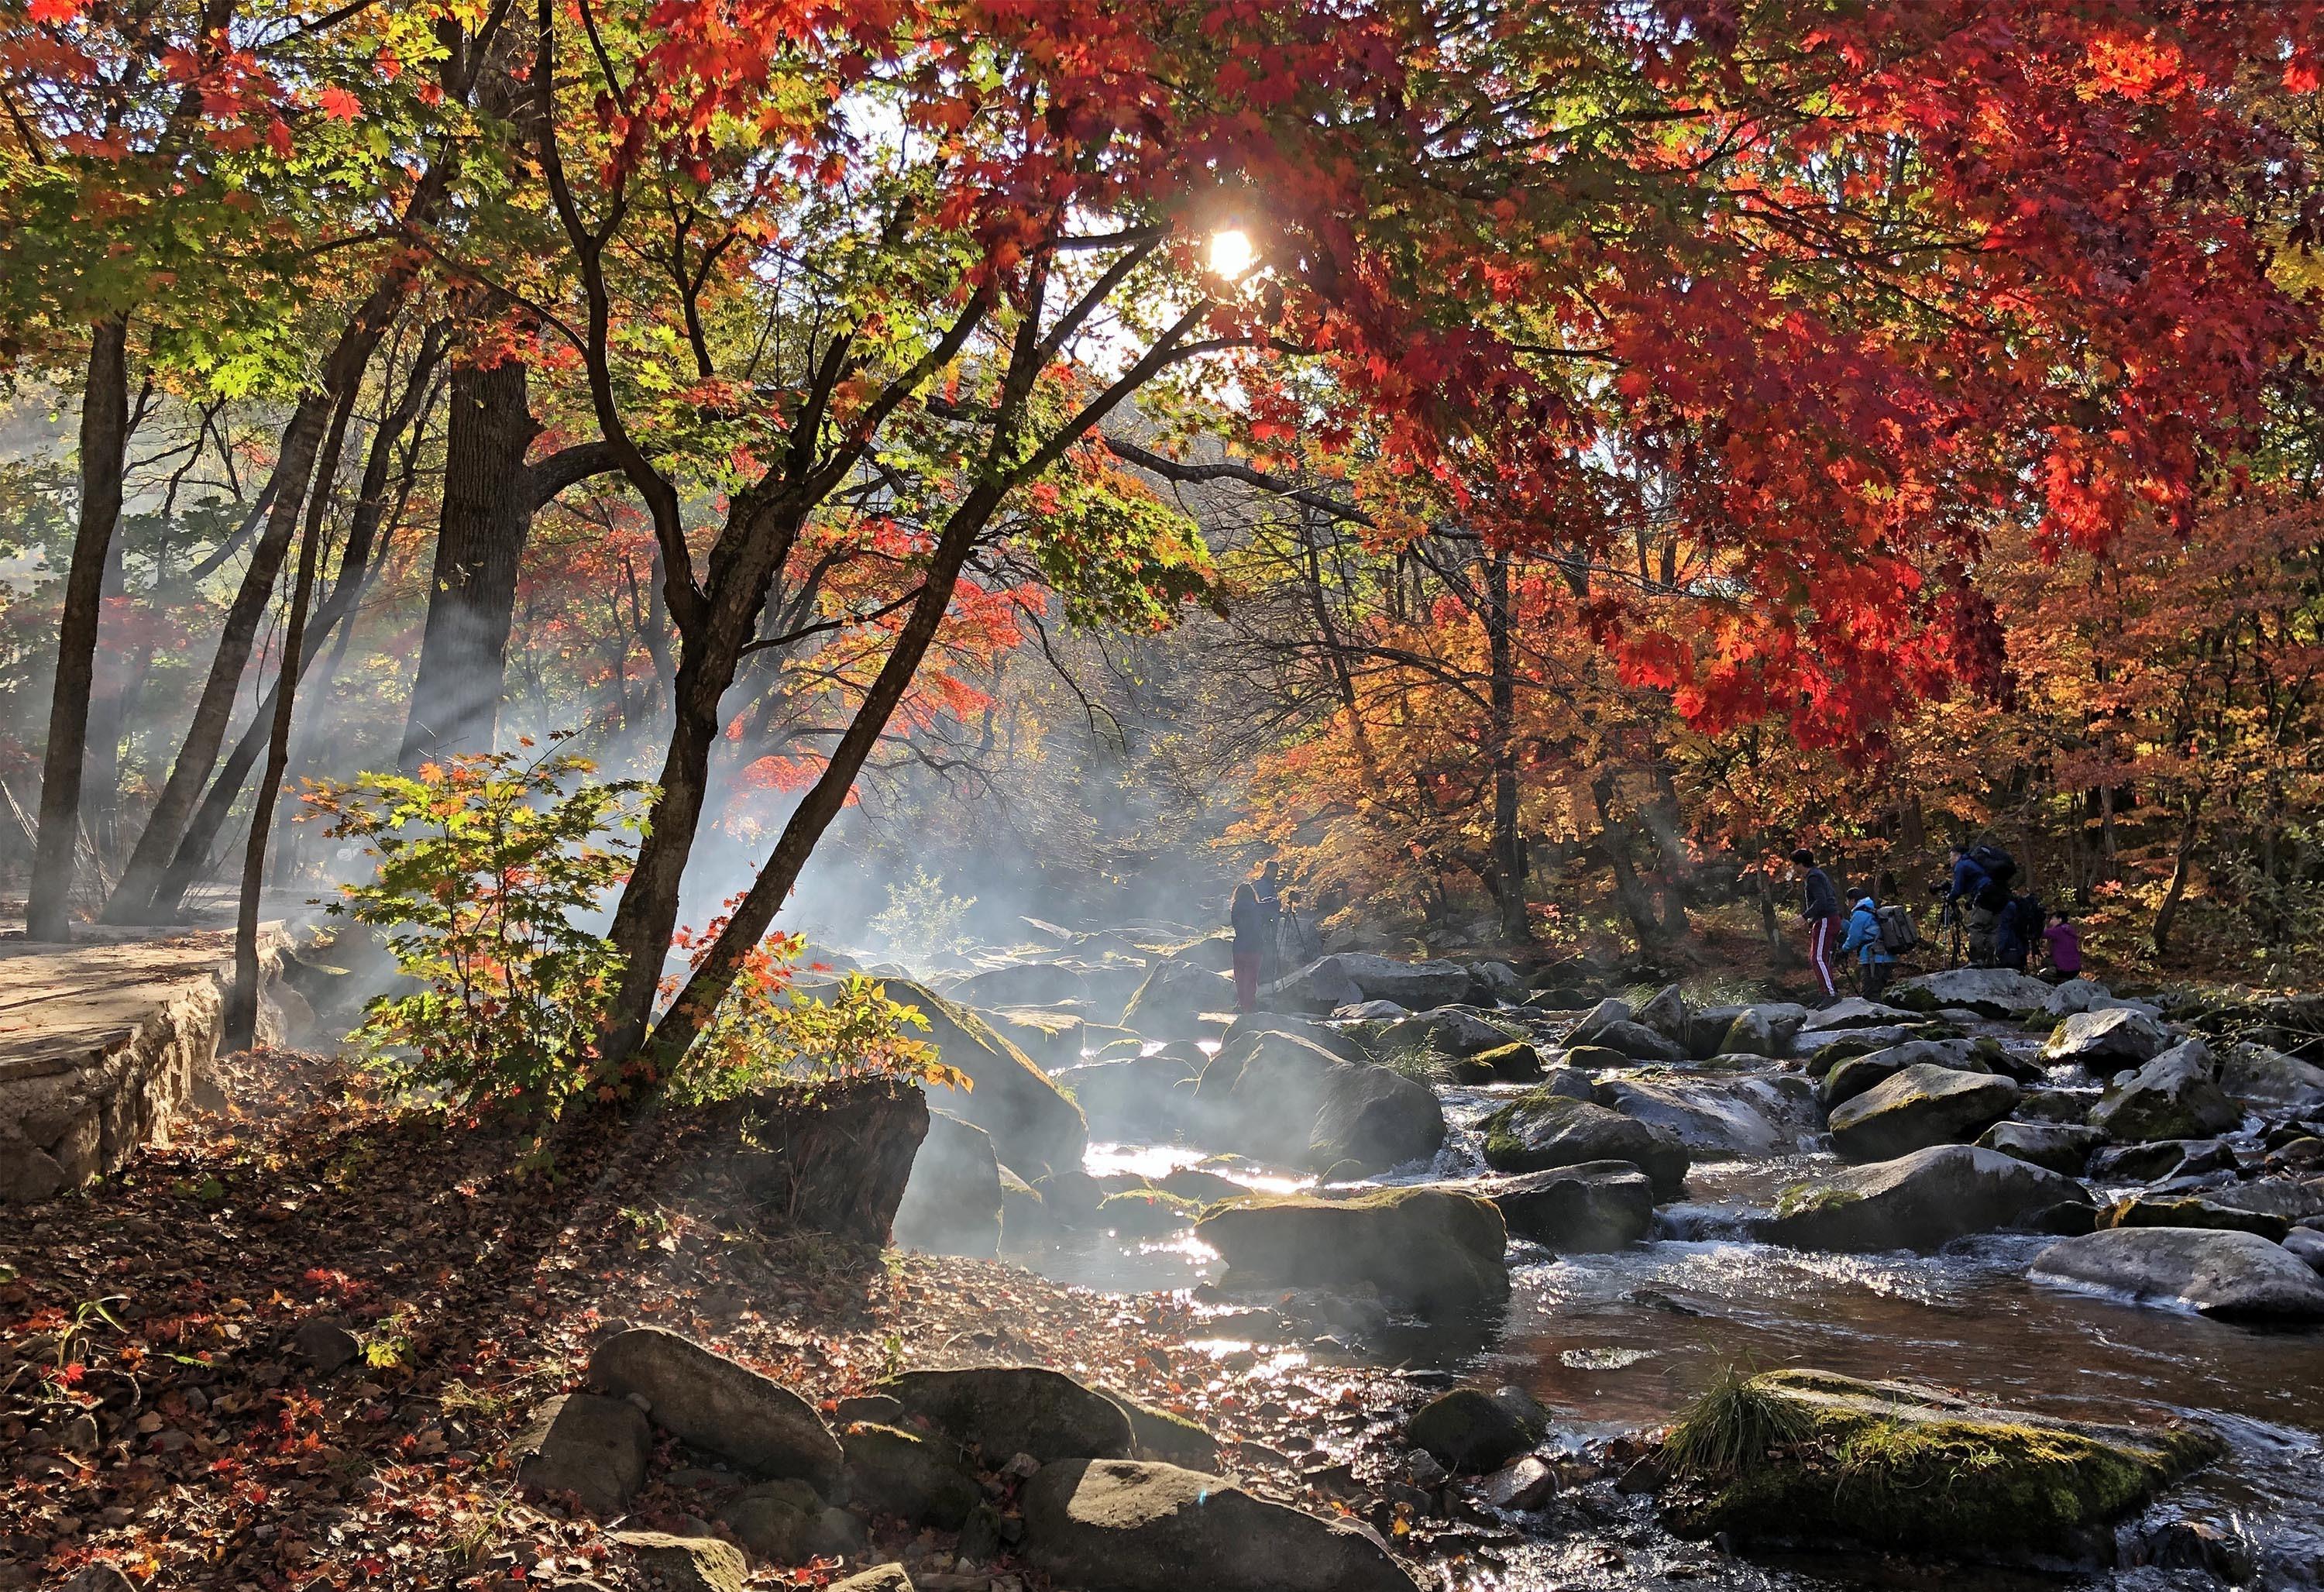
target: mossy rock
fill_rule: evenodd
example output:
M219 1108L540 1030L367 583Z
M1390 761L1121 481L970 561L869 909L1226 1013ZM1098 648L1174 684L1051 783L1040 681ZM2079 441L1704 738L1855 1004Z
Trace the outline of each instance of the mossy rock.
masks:
M1165 1463L1215 1475L1221 1469L1217 1440L1204 1427L1182 1415L1139 1402L1113 1389L1101 1386L1097 1391L1121 1410L1130 1422L1137 1459Z
M1923 1014L1933 1014L1941 1008L1942 1003L1932 990L1914 986L1891 986L1881 994L1884 1003L1900 1008Z
M1877 1551L1914 1551L1987 1562L2110 1560L2112 1523L2150 1503L2165 1486L2226 1451L2216 1434L2176 1423L2135 1428L2078 1423L1980 1405L1929 1386L1797 1369L1769 1372L1708 1395L1681 1421L1665 1456L1725 1455L1717 1464L1672 1466L1674 1485L1665 1498L1665 1522L1684 1537L1725 1534L1741 1542L1862 1545ZM1747 1440L1723 1443L1716 1424L1740 1428Z
M1098 1205L1098 1225L1125 1238L1156 1238L1192 1225L1201 1212L1199 1202L1156 1189L1110 1193Z
M1676 1198L1683 1191L1691 1156L1674 1133L1593 1103L1538 1089L1489 1115L1483 1125L1485 1159L1495 1170L1507 1173L1530 1173L1600 1161L1627 1161L1646 1172L1661 1198Z
M1207 1208L1195 1231L1226 1260L1230 1287L1244 1281L1267 1284L1330 1288L1368 1284L1389 1299L1425 1311L1459 1310L1503 1299L1508 1293L1507 1229L1499 1210L1482 1198L1444 1188L1388 1187L1345 1199L1313 1194L1251 1195Z

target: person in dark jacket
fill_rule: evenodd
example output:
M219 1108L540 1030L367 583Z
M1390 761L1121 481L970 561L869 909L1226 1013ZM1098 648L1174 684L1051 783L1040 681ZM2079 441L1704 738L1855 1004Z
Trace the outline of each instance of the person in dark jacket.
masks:
M1281 964L1278 945L1283 910L1278 863L1269 860L1253 888L1262 921L1262 946L1259 978L1262 984L1274 982L1286 971Z
M1997 904L1989 904L1995 891L1992 878L1970 855L1967 845L1957 842L1950 846L1951 880L1946 901L1968 930L1969 962L1976 966L1996 966L1996 934L1999 915Z
M1254 1012L1271 924L1251 883L1247 881L1237 886L1231 900L1230 916L1233 938L1232 973L1240 1012Z
M1792 853L1791 859L1803 889L1803 914L1807 930L1809 961L1823 998L1835 998L1837 992L1832 970L1832 954L1840 927L1839 894L1829 876L1818 866L1812 850L1803 847Z

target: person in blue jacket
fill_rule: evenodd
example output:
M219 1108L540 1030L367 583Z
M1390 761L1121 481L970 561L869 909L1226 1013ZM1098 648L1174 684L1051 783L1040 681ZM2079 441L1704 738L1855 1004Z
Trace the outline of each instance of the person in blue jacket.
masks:
M1840 949L1843 954L1852 952L1858 953L1860 964L1860 990L1867 999L1876 999L1886 987L1896 958L1882 945L1877 902L1869 892L1852 892L1851 908Z

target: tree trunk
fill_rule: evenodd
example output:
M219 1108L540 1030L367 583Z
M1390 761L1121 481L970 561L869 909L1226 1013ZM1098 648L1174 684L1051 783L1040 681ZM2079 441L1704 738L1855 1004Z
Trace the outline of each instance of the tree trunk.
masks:
M101 653L94 659L82 782L82 824L98 857L111 856L115 850L121 746L135 687L142 678L143 662L116 652ZM103 611L122 596L125 588L124 538L117 535L111 537L99 595L100 629Z
M512 622L518 572L532 515L523 460L539 428L529 410L526 366L513 359L489 369L460 367L452 377L441 520L420 655L398 764L409 774L434 757L492 750L504 681L506 647Z
M271 488L274 494L267 522L226 618L216 653L175 760L135 849L104 911L104 921L114 924L146 922L153 911L155 891L179 847L209 777L227 730L243 674L300 519L324 433L354 406L367 365L408 286L410 272L400 271L378 286L343 332L325 368L321 391L302 396L285 428Z
M1530 943L1531 934L1525 887L1526 869L1519 822L1519 796L1515 727L1515 686L1509 560L1505 553L1496 553L1486 560L1487 601L1483 614L1489 647L1488 751L1491 765L1491 852L1501 934L1512 944Z
M2188 796L2172 872L2164 896L2157 909L2151 933L2152 948L2158 958L2167 955L2170 936L2191 873L2192 859L2200 828L2201 798L2200 794Z
M69 905L80 825L80 798L103 580L122 502L129 415L125 316L103 319L94 327L79 427L80 503L73 550L68 573L46 747L35 856L26 898L27 937L37 942L69 939Z
M1616 795L1614 777L1609 773L1600 773L1591 780L1592 797L1599 809L1604 846L1613 873L1618 903L1634 928L1643 948L1659 948L1667 941L1667 933L1654 908L1653 899L1639 879L1630 852L1634 835L1630 826L1617 816L1614 807Z
M280 659L265 770L257 790L247 838L237 914L234 961L235 975L225 1003L222 1047L227 1051L245 1050L254 1043L259 996L257 940L262 889L274 810L289 754L290 735L302 659L306 622L330 497L328 483L337 472L350 407L340 406L320 455L318 481L307 514Z

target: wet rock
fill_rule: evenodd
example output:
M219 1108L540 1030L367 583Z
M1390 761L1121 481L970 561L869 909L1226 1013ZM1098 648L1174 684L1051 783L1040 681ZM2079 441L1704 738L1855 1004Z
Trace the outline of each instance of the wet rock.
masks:
M2103 1182L2153 1182L2234 1168L2235 1159L2231 1148L2218 1139L2172 1140L2166 1139L2108 1147L2096 1153L2086 1170L2091 1180Z
M1517 1459L1486 1479L1483 1495L1486 1502L1497 1508L1527 1513L1544 1506L1557 1492L1556 1473L1542 1459L1529 1456Z
M2203 1522L2176 1520L2159 1523L2139 1532L2133 1547L2132 1562L2168 1569L2200 1571L2216 1585L2241 1585L2252 1580L2255 1566L2250 1545L2236 1535Z
M1798 1033L1807 1035L1912 1024L1916 1018L1914 1013L1858 997L1844 997L1821 1010L1812 1012L1803 1021Z
M1559 1254L1602 1253L1618 1250L1642 1239L1653 1229L1655 1203L1653 1184L1642 1170L1628 1162L1603 1161L1479 1182L1473 1191L1491 1201L1501 1213L1510 1233L1537 1242Z
M1540 1090L1552 1095L1586 1101L1595 1101L1595 1081L1591 1071L1570 1065L1553 1066L1544 1073Z
M904 1565L899 1562L890 1562L830 1583L825 1592L916 1592L915 1586Z
M1545 1075L1540 1051L1530 1043L1513 1040L1484 1050L1454 1065L1454 1076L1464 1081L1536 1081Z
M1238 1008L1231 978L1184 958L1171 958L1154 964L1121 1014L1121 1025L1151 1040L1206 1038L1230 1019Z
M2078 1125L2005 1121L1994 1125L1977 1142L1980 1147L1992 1149L2070 1177L2080 1176L2094 1150L2104 1142L2104 1135L2096 1129Z
M958 1531L983 1495L960 1461L957 1444L927 1438L885 1424L861 1422L844 1427L840 1433L852 1500L881 1514L897 1516L908 1523Z
M928 1029L919 1036L935 1047L942 1062L965 1073L973 1087L969 1091L937 1086L927 1089L928 1104L987 1131L1000 1163L1029 1180L1054 1167L1079 1167L1087 1144L1087 1127L1080 1112L1024 1053L975 1013L910 980L889 980L886 987L891 998L918 1008L928 1020Z
M1473 978L1465 965L1449 961L1401 962L1383 956L1343 952L1333 959L1349 980L1360 990L1360 999L1388 999L1416 1012L1461 1000L1469 993Z
M1205 1210L1196 1235L1220 1253L1230 1267L1230 1281L1328 1288L1370 1284L1386 1297L1424 1311L1458 1310L1507 1294L1506 1225L1492 1204L1473 1195L1434 1188L1389 1187L1340 1200L1310 1194L1247 1196Z
M1483 1124L1485 1160L1498 1172L1527 1173L1606 1160L1628 1161L1646 1171L1659 1194L1674 1198L1682 1192L1691 1156L1674 1133L1591 1103L1537 1090L1492 1114Z
M1203 1143L1282 1164L1327 1167L1345 1162L1369 1171L1433 1156L1446 1135L1442 1107L1434 1091L1385 1067L1349 1063L1306 1041L1286 1035L1259 1034L1219 1050L1192 1090L1190 1131Z
M1821 1077L1832 1067L1848 1059L1871 1054L1913 1040L1919 1032L1919 1026L1891 1025L1868 1028L1803 1033L1795 1040L1792 1050L1802 1060L1803 1071L1812 1077Z
M1687 1040L1688 1009L1680 987L1674 983L1666 986L1634 1015L1634 1021L1683 1047Z
M1827 1109L1840 1106L1906 1068L1917 1064L1930 1064L1963 1072L1987 1072L1991 1070L1978 1059L1973 1043L1967 1040L1931 1041L1914 1040L1885 1046L1860 1055L1837 1060L1824 1072L1818 1087L1818 1098Z
M990 1136L982 1128L944 1111L930 1111L927 1131L917 1152L894 1221L894 1241L897 1247L934 1254L990 1258L996 1255L1001 1231L1002 1204L1001 1169Z
M2292 1228L2282 1242L2286 1251L2307 1264L2315 1271L2324 1274L2324 1231L2308 1228Z
M2021 1120L2086 1126L2089 1109L2097 1097L2061 1090L2037 1090L2023 1095L2013 1114Z
M2061 1021L2043 1048L2043 1058L2051 1063L2073 1063L2104 1075L2126 1065L2139 1066L2155 1058L2172 1044L2169 1032L2157 1019L2126 1008L2075 1014Z
M2217 1135L2239 1126L2244 1113L2211 1080L2209 1051L2200 1039L2191 1039L2150 1058L2126 1083L2111 1088L2089 1114L2090 1124L2119 1141L2195 1139Z
M1370 1532L1348 1521L1325 1522L1221 1484L1218 1477L1157 1463L1078 1460L1046 1467L1023 1489L1024 1558L1059 1583L1093 1592L1416 1592L1413 1582Z
M837 1481L843 1466L840 1447L810 1404L790 1389L678 1335L656 1328L631 1328L603 1341L591 1355L587 1370L588 1384L608 1396L641 1400L654 1423L696 1449L720 1456L768 1477L801 1478L820 1486Z
M1600 1026L1591 1039L1593 1045L1615 1051L1632 1061L1674 1063L1683 1060L1683 1053L1679 1045L1654 1030L1634 1022L1612 1022Z
M1111 1388L1099 1388L1099 1392L1120 1409L1130 1422L1133 1438L1133 1459L1160 1462L1215 1474L1221 1466L1217 1440L1199 1424L1183 1416L1139 1402Z
M1052 1075L1054 1083L1070 1095L1093 1129L1104 1135L1167 1143L1179 1133L1188 1085L1199 1073L1204 1063L1160 1054L1068 1066Z
M1495 999L1511 998L1523 989L1524 980L1516 968L1506 962L1487 961L1468 964L1474 987Z
M2292 1223L2324 1217L2324 1180L2303 1180L2287 1176L2266 1176L2213 1189L2205 1196L2219 1204L2247 1210L2281 1216Z
M1380 1033L1379 1043L1383 1051L1427 1050L1451 1056L1468 1056L1508 1044L1510 1035L1474 1013L1457 1007L1445 1007L1415 1014L1391 1024Z
M661 1532L622 1532L611 1533L611 1541L628 1550L644 1573L658 1579L670 1592L742 1592L748 1565L742 1551L733 1544L711 1536L681 1536Z
M1340 955L1323 957L1261 988L1259 994L1262 1004L1276 1010L1328 1014L1367 1003L1365 992L1345 973Z
M329 1375L352 1362L363 1353L360 1340L343 1322L324 1317L310 1317L297 1329L291 1339L291 1350L318 1375Z
M1234 1044L1250 1035L1271 1033L1286 1034L1307 1041L1346 1061L1362 1063L1371 1059L1364 1049L1344 1028L1299 1016L1276 1012L1259 1011L1238 1016L1221 1036L1221 1048ZM1197 1048L1191 1056L1197 1069L1208 1060ZM1391 1013L1373 1014L1392 1018L1407 1015L1401 1008Z
M1928 1013L1957 1006L1992 1018L2008 1017L2041 1009L2052 992L2050 985L2015 970L1997 968L1958 968L1907 978L1892 986L1886 993L1891 1004Z
M2145 1194L2116 1201L2099 1211L2097 1225L2100 1229L2132 1228L2204 1229L2250 1232L2280 1244L2290 1229L2290 1221L2282 1215L2237 1208L2195 1194L2172 1196Z
M2125 1009L2141 1012L2150 1017L2160 1017L2160 1008L2150 1003L2123 999L2113 995L2104 984L2085 979L2078 978L2065 980L2054 988L2040 1009L2045 1016L2060 1018L2083 1012L2114 1009Z
M1681 1426L1664 1453L1680 1483L1665 1495L1665 1523L1690 1538L1724 1533L1737 1541L1805 1541L2002 1562L2038 1559L2112 1562L2112 1523L2144 1506L2169 1484L2226 1451L2216 1435L2174 1425L2116 1427L2061 1422L2023 1411L1982 1406L1936 1388L1902 1382L1873 1382L1799 1368L1760 1374L1738 1394L1711 1395ZM1689 1425L1734 1418L1733 1404L1743 1398L1757 1421L1783 1427L1790 1440L1738 1472L1691 1472L1683 1462Z
M1651 1075L1610 1081L1595 1090L1597 1101L1624 1115L1670 1131L1695 1159L1768 1156L1812 1148L1824 1130L1812 1084L1796 1074L1764 1074L1729 1078Z
M1406 1425L1407 1439L1454 1475L1477 1475L1497 1470L1534 1447L1543 1438L1545 1427L1536 1408L1466 1387L1440 1396L1415 1413Z
M1592 1006L1565 1035L1564 1044L1570 1048L1599 1043L1597 1035L1610 1024L1631 1022L1635 1015L1628 1001L1609 996Z
M1829 1123L1834 1147L1847 1160L1884 1161L1932 1146L1972 1138L2007 1116L2019 1097L2017 1085L2006 1079L1922 1063L1908 1067L1831 1111Z
M1630 1069L1636 1065L1634 1059L1609 1047L1597 1044L1572 1045L1555 1054L1562 1059L1559 1064L1588 1073L1599 1072Z
M1786 1047L1777 1037L1774 1026L1766 1013L1757 1008L1746 1008L1732 1017L1723 1031L1708 1048L1709 1054L1736 1054L1774 1057L1780 1055Z
M1142 1238L1158 1238L1192 1225L1200 1212L1201 1204L1157 1189L1121 1191L1106 1196L1100 1201L1095 1215L1095 1226L1121 1237Z
M1055 1371L1035 1367L1000 1367L972 1369L908 1371L880 1385L879 1390L897 1399L908 1416L921 1418L962 1444L973 1446L994 1462L1025 1452L1046 1463L1060 1459L1128 1457L1135 1445L1130 1422L1120 1408L1102 1394Z
M2156 1228L2113 1228L2062 1241L2043 1251L2030 1269L2034 1279L2127 1295L2137 1301L2182 1304L2211 1317L2257 1321L2305 1321L2324 1320L2324 1279L2283 1247L2253 1233L2214 1229Z
M2324 1109L2324 1069L2259 1044L2243 1043L2228 1046L2220 1058L2217 1080L2219 1089L2248 1109L2270 1112L2284 1111L2305 1112Z
M1851 1251L1904 1248L1927 1251L1969 1234L2010 1228L2032 1228L2038 1218L2061 1205L2089 1206L2089 1195L2072 1179L1997 1151L1961 1145L1933 1146L1882 1164L1856 1167L1784 1191L1773 1219L1758 1224L1758 1236L1766 1241L1799 1248Z
M589 1513L602 1516L618 1514L643 1482L652 1443L651 1429L644 1414L626 1400L576 1394L556 1396L543 1403L512 1446L520 1487L538 1494L572 1493Z
M825 1505L813 1488L795 1478L753 1485L720 1507L717 1517L755 1558L779 1565L801 1564L815 1559L844 1556L860 1551L866 1540L862 1522L846 1511Z

